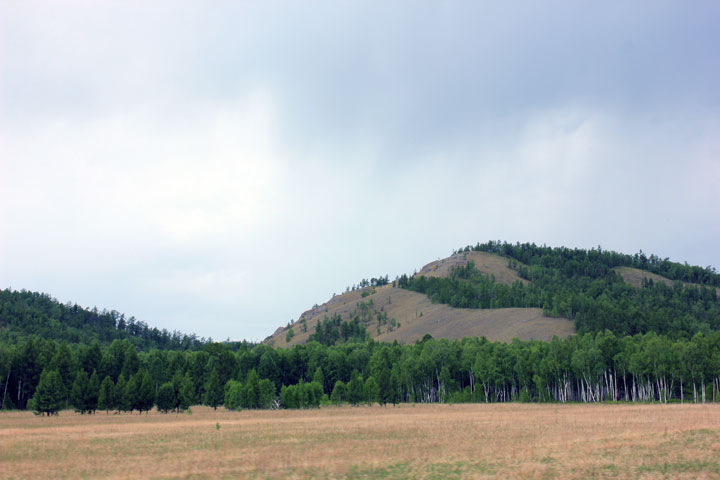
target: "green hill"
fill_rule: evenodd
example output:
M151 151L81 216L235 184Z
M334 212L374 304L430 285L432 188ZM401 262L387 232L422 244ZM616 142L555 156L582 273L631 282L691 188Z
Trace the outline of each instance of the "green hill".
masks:
M413 342L430 333L434 337L455 339L467 336L484 336L490 340L508 341L513 338L548 340L554 336L563 338L573 333L601 332L607 330L621 336L653 332L677 338L689 338L696 333L720 330L720 303L718 296L720 277L714 269L681 264L640 252L632 255L597 249L554 248L532 244L512 244L492 242L461 248L448 258L430 263L412 276L403 275L390 285L371 285L346 293L302 314L295 324L277 330L269 340L276 346L290 346L314 339L330 344L350 338L369 337L382 341Z
M69 343L89 345L96 341L103 345L108 345L114 340L128 340L138 348L146 350L153 348L179 350L195 348L205 343L205 339L175 331L171 332L150 327L144 322L114 311L92 309L88 310L75 304L63 304L47 294L27 291L6 290L0 290L0 343L9 344L19 344L34 335L48 340L65 341Z

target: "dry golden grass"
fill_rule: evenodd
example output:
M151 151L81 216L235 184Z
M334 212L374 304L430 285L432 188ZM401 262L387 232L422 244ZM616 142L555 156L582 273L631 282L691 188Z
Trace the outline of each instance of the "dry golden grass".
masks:
M720 478L720 405L573 405L483 404L479 405L404 405L400 407L349 407L302 411L260 411L232 412L196 407L193 414L108 415L82 416L67 411L54 418L36 417L31 413L0 413L0 478L446 478Z

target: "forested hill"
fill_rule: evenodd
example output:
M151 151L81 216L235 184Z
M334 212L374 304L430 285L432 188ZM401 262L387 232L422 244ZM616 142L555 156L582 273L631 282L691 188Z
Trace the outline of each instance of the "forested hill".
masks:
M509 341L514 338L548 340L555 336L562 338L574 333L603 332L607 330L619 335L630 335L654 332L677 338L689 338L696 333L720 330L720 275L711 267L689 266L641 252L631 255L598 249L554 248L532 244L513 244L492 241L458 249L450 257L430 263L411 276L403 275L391 283L384 277L366 281L323 304L307 311L294 323L275 332L267 341L277 346L287 347L312 340L328 344L371 337L379 341L408 343L421 339L425 334L449 339L483 335L490 340Z
M720 301L718 294L720 275L711 267L702 268L673 262L640 252L634 255L621 254L613 251L541 247L531 244L488 243L460 249L460 255L475 251L500 255L508 259L508 265L526 282L516 282L508 286L477 270L472 262L455 269L445 278L416 275L398 279L399 286L428 295L433 302L445 303L455 307L480 308L541 307L546 315L574 319L578 333L610 331L621 336L652 332L678 337L688 338L696 333L720 330ZM639 284L631 280L640 278Z
M63 304L46 294L26 291L15 291L8 289L0 291L0 343L9 344L19 344L34 335L48 340L65 341L69 343L90 345L96 341L103 345L108 345L114 340L128 340L140 350L159 349L185 350L196 348L206 343L205 339L175 331L171 332L150 327L144 322L114 311L92 309L88 310L75 304Z

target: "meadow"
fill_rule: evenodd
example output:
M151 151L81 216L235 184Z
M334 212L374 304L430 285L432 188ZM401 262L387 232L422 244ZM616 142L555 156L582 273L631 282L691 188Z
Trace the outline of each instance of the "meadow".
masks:
M67 410L50 418L36 416L29 412L0 412L0 478L455 478L720 478L720 405L616 405L503 404L433 405L330 407L313 410L247 411L237 412L193 406L191 414L163 414L153 411L146 415L113 414L79 415Z

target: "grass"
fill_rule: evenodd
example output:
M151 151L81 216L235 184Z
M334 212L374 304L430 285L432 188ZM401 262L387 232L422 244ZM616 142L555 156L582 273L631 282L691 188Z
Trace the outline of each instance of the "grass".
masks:
M327 408L309 411L256 411L232 412L195 406L192 414L106 415L82 416L66 411L53 418L37 417L28 412L0 413L0 478L347 478L358 479L441 478L668 478L720 478L720 405L541 405L525 404L457 405L440 405Z

